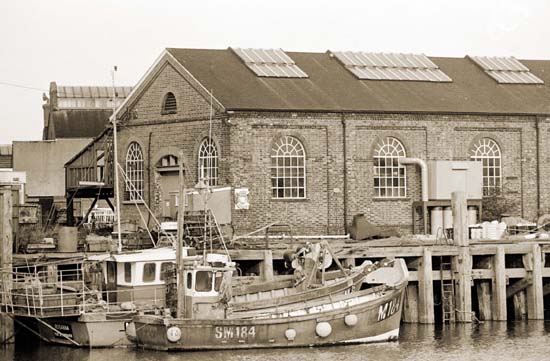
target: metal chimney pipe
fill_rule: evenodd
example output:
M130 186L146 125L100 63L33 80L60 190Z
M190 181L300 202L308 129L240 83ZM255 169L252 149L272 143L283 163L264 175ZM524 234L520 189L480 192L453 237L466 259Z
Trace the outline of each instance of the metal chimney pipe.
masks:
M418 165L421 169L421 174L422 196L422 201L427 203L428 199L428 170L427 163L423 160L419 158L412 158L402 157L397 159L400 165Z

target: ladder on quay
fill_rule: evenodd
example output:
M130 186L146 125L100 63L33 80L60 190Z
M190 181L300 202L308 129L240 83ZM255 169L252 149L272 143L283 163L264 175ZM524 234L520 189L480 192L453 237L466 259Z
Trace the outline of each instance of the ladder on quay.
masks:
M440 268L441 290L442 319L442 323L455 323L455 292L453 272L452 268L452 264L448 257L440 256ZM450 275L450 278L445 277L447 271Z

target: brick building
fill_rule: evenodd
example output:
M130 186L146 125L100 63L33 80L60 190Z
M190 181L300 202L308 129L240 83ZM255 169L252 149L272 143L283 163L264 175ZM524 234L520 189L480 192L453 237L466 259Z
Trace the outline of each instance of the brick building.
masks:
M342 234L355 213L364 213L372 223L411 231L411 202L420 200L421 186L420 170L415 167L398 165L396 158L404 156L432 160L483 160L483 186L485 192L498 191L516 204L515 214L531 220L550 210L550 61L528 60L517 61L513 58L429 58L419 55L326 52L312 53L231 49L223 50L166 49L116 111L120 123L118 160L136 188L120 183L124 192L122 218L140 219L137 207L145 212L144 202L160 217L170 215L166 208L177 188L178 151L183 148L186 185L193 185L202 177L216 187L227 186L248 189L249 209L231 208L231 222L236 233L241 234L275 222L290 223L297 234Z

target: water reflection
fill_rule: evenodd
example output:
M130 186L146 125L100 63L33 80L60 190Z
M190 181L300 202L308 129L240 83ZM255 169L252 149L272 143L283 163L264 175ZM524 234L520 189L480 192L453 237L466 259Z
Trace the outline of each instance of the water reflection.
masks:
M185 352L185 361L275 361L284 360L357 361L372 360L380 361L413 360L438 361L453 360L481 360L485 361L530 360L536 361L550 359L550 322L536 321L510 323L502 322L488 322L481 324L460 324L449 326L435 325L403 325L399 342L317 348L279 349L232 351ZM70 361L74 360L91 361L182 361L182 354L130 349L82 349L41 344L20 338L16 345L0 348L0 360L13 361Z

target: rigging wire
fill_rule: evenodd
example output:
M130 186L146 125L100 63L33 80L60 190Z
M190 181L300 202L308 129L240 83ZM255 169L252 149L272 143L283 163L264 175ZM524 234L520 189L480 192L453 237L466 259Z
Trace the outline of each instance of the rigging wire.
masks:
M9 82L4 81L0 81L0 85L2 85L20 88L31 90L34 90L44 92L49 92L49 90L38 88L30 86L23 85Z

